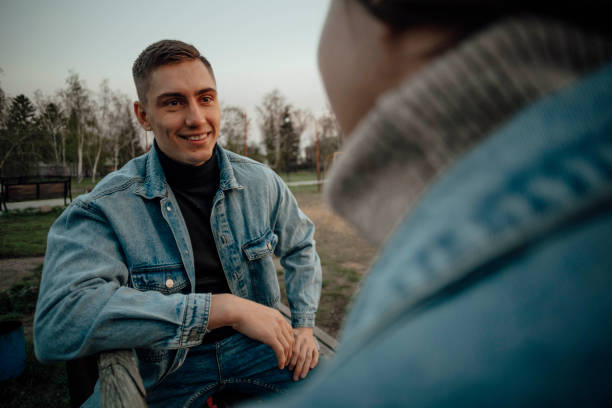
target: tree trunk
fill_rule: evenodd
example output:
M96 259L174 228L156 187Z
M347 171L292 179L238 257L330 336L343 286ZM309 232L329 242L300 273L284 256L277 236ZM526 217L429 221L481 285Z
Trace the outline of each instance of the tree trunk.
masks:
M83 179L83 144L79 142L77 153L77 179L80 183Z
M119 160L118 155L119 157L119 145L118 140L115 140L115 142L113 148L113 168L115 172L118 168L118 164Z
M97 167L99 163L99 159L101 155L102 147L102 143L101 140L98 149L96 153L94 162L92 168L92 182L95 183L96 181Z
M62 165L64 167L66 167L66 163L65 146L65 135L62 134L61 137L61 147Z
M280 159L281 149L280 145L281 143L281 139L279 134L279 130L276 130L275 139L275 160L274 167L276 171L280 171L279 167L280 163Z
M84 130L81 125L77 125L77 141L78 145L77 150L77 178L78 182L82 181L84 177L83 170L83 153L85 141L85 137Z
M56 165L60 163L60 148L58 144L58 136L56 132L52 132L53 146L53 151Z

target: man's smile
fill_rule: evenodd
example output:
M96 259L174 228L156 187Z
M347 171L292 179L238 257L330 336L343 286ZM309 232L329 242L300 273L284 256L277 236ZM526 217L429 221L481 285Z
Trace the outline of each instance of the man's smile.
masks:
M209 136L213 136L213 131L204 132L204 133L185 135L177 135L181 138L188 141L200 141L205 139Z

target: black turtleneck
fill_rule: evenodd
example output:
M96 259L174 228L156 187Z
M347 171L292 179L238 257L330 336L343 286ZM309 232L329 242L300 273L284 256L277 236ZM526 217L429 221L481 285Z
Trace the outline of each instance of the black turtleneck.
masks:
M211 159L199 166L193 166L180 163L168 157L156 146L157 152L168 183L176 198L188 230L192 246L196 278L195 293L231 293L219 257L214 239L210 222L213 200L219 187L220 177L220 172L216 156L216 146ZM204 337L204 342L216 341L234 333L230 327L224 327L212 331Z

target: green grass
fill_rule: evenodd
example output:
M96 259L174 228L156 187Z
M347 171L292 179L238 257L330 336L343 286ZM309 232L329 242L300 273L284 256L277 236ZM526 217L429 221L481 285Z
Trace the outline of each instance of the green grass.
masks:
M318 193L317 185L304 185L300 186L291 186L289 187L291 192L295 194L298 193Z
M307 181L316 180L317 176L315 171L300 171L296 172L285 173L283 172L279 174L284 181L286 182Z
M97 183L93 183L90 178L84 178L81 182L77 182L76 178L72 180L71 185L73 196L73 198L79 195L92 190L93 188ZM99 182L99 177L98 180Z
M299 172L283 173L279 173L282 179L287 183L294 182L309 181L313 181L317 180L317 176L315 171L297 171ZM314 193L319 192L316 184L311 185L295 186L290 186L290 190L294 193ZM321 173L321 180L325 176Z
M0 238L0 258L9 258L31 256L41 256L45 254L47 233L51 225L64 209L55 207L51 212L45 213L31 210L3 212L0 216L0 231L2 231Z
M315 171L297 171L299 172L278 173L285 182L308 181L316 180L317 176ZM84 178L80 183L73 179L72 186L73 197L92 190L97 183L92 183L90 178ZM292 192L317 192L317 185L310 185L308 186L295 186L290 188ZM321 173L321 177L323 178L323 173Z

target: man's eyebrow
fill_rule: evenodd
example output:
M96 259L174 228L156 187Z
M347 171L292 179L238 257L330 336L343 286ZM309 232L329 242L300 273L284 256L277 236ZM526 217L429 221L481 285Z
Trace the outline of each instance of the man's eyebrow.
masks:
M184 98L183 94L179 92L166 92L168 93L163 93L157 96L156 101L160 101L167 98ZM211 87L207 87L200 90L195 93L196 95L200 95L208 93L214 93L216 96L217 92L216 89Z
M209 87L202 89L197 92L196 91L196 95L200 95L208 93L213 93L216 95L217 92L215 88Z

